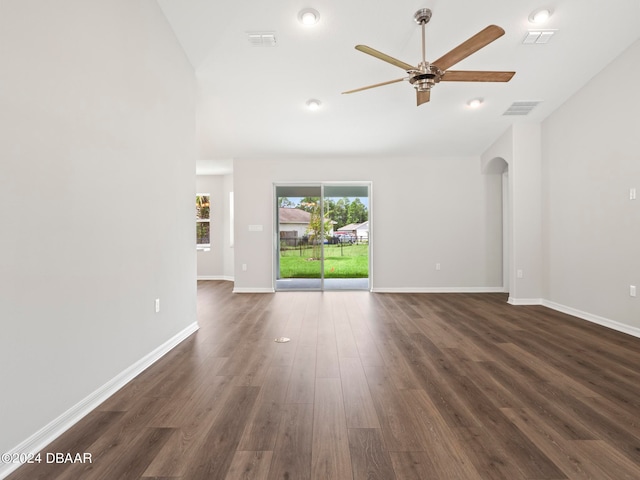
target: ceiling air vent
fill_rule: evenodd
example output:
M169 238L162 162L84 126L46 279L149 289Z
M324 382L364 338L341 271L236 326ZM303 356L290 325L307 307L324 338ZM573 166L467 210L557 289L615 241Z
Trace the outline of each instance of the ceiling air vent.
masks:
M519 101L513 103L502 115L522 116L527 115L541 102L537 101Z
M272 47L276 46L276 39L275 32L248 32L247 37L250 45L257 47Z
M555 30L529 30L522 43L526 45L535 44L545 44L549 42L551 38L555 33Z

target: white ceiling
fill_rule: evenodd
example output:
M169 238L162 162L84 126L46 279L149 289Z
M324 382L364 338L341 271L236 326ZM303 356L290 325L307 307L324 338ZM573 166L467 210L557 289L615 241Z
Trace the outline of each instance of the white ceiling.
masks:
M366 156L479 155L514 122L540 122L640 36L640 0L412 0L157 0L196 71L198 83L198 129L200 173L223 173L231 168L233 158L297 158ZM355 44L364 44L413 65L421 58L420 28L413 20L414 12L426 6L434 12L426 28L427 60L434 60L490 24L500 25L507 34L454 66L453 70L512 70L517 72L510 83L440 83L433 88L431 102L416 108L415 90L407 81L343 96L342 91L407 76L403 70L355 50ZM548 45L522 45L526 33L537 28L558 30ZM253 47L246 38L249 31L274 31L278 42L276 47ZM529 116L517 117L501 115L515 101L541 101ZM321 21L313 27L303 27L296 18L300 10L308 6L320 11ZM531 11L541 7L550 7L553 13L548 23L539 28L527 22ZM321 109L312 113L304 105L311 97L322 101ZM477 110L468 109L466 102L475 97L484 97L484 104Z

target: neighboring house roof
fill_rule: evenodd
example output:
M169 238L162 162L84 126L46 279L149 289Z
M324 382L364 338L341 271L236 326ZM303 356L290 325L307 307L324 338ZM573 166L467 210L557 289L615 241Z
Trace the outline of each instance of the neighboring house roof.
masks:
M279 223L284 223L307 224L311 221L311 214L305 211L295 208L279 207Z
M368 221L361 223L352 223L344 226L336 230L339 231L346 231L363 230L368 230Z

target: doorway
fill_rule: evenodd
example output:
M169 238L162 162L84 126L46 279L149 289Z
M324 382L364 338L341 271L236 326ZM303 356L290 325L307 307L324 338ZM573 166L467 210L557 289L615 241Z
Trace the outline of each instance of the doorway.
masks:
M274 186L275 210L275 290L370 290L371 280L371 221L370 182L323 182L302 184L278 184Z

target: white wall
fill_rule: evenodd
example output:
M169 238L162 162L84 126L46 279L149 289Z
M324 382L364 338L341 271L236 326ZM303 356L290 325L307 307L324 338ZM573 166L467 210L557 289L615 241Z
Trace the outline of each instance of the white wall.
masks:
M230 245L229 202L229 194L232 190L233 180L231 175L198 175L196 181L196 188L199 193L209 193L211 204L211 249L207 251L197 251L197 275L199 279L218 279L233 280L233 250Z
M151 352L195 322L196 271L193 218L195 186L195 79L191 68L154 0L62 0L51 2L28 0L5 0L0 3L0 261L0 364L4 368L0 386L0 452L7 452ZM154 298L161 298L161 313L154 312Z
M541 232L542 224L541 211L542 207L541 162L541 129L539 123L516 123L513 127L514 163L508 174L513 183L511 193L513 213L511 221L513 235L512 252L515 290L510 297L525 302L530 299L538 301L542 298L542 236Z
M629 284L640 286L640 198L634 201L629 200L629 188L640 189L640 136L638 117L640 106L640 90L636 82L640 74L640 41L638 41L593 79L543 123L544 232L545 264L545 298L557 304L625 325L640 335L640 297L632 298L629 294Z
M372 233L374 290L412 291L482 289L502 290L501 175L481 175L478 157L444 158L320 159L277 160L255 159L234 160L234 182L236 209L235 282L236 291L259 291L272 289L274 237L273 183L299 181L372 181ZM263 232L248 231L248 225L263 225ZM441 271L435 271L435 263L441 263ZM241 264L247 264L247 271L242 271Z
M491 171L496 159L503 159L508 165L508 220L509 230L508 234L509 268L509 302L515 304L537 304L541 302L543 289L542 276L542 243L541 224L542 220L541 149L541 126L535 123L519 122L510 127L482 156L482 170Z

